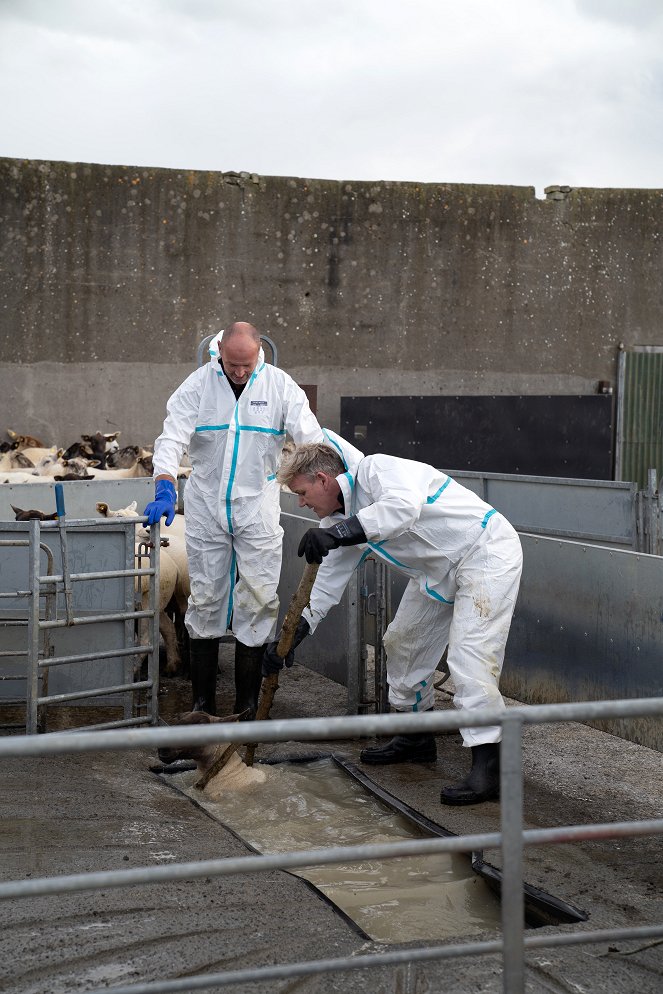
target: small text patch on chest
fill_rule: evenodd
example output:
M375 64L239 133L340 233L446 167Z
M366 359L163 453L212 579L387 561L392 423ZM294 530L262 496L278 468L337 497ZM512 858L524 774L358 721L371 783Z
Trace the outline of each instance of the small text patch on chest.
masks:
M259 410L267 407L268 402L265 400L250 400L250 408L254 408Z

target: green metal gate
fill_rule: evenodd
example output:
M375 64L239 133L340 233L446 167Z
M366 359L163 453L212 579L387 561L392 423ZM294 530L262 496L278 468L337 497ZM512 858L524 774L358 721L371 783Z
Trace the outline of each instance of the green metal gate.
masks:
M648 470L655 469L659 475L663 469L663 346L638 346L619 352L615 480L636 482L639 489L646 489L648 481Z

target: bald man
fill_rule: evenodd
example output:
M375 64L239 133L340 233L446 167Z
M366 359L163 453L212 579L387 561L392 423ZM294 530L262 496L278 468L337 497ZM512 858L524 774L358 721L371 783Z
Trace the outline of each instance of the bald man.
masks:
M185 623L189 634L193 709L216 715L216 682L220 638L230 631L235 635L235 713L256 714L264 646L274 639L279 607L277 588L280 574L283 530L280 525L279 485L275 477L287 432L296 443L323 441L323 433L301 388L281 369L265 363L259 331L247 322L235 322L211 340L210 361L193 372L170 397L162 433L156 441L154 454L155 500L144 509L150 524L165 516L167 525L172 521L177 505L176 473L186 447L193 467L186 488L185 513L186 542L191 588Z

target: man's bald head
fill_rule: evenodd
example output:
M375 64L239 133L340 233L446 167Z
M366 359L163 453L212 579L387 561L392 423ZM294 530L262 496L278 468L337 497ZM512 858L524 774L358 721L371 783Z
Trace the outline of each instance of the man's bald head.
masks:
M226 374L233 383L238 386L246 384L257 363L261 343L260 334L256 328L247 322L234 322L229 328L225 330L220 341L220 355Z
M247 322L239 321L231 324L229 328L224 331L222 341L227 343L236 337L247 337L252 341L260 348L261 341L259 332L254 326Z

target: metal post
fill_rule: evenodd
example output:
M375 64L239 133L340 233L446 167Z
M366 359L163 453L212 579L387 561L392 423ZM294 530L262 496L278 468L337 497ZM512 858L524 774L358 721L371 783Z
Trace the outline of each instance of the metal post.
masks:
M36 734L38 730L39 666L39 652L40 630L39 624L40 608L40 519L32 519L29 523L29 576L30 606L28 624L28 646L26 676L26 726L27 734Z
M376 605L376 623L375 668L374 674L375 682L375 707L377 713L386 713L388 709L388 690L386 674L386 654L384 649L383 638L387 627L391 618L390 575L388 568L382 560L376 558L375 565Z
M160 521L150 527L150 542L152 547L150 551L150 562L154 569L154 574L150 577L149 594L149 609L154 612L152 620L151 635L152 650L148 655L148 679L151 683L150 700L150 722L155 726L158 722L159 664L159 601L160 579Z
M524 994L524 902L523 879L523 813L522 718L513 719L505 716L501 749L500 793L503 878L501 900L501 914L503 941L503 989L506 994Z
M626 367L626 351L621 347L617 359L617 407L615 441L614 478L617 482L622 480L623 463L624 451L624 391Z
M363 648L361 633L361 601L360 592L363 574L363 566L354 572L346 588L347 606L347 688L348 692L347 707L347 714L356 714L361 712L361 703L364 698L363 690L365 682Z
M125 560L124 569L128 571L136 568L135 547L135 524L125 526L124 532L125 546ZM124 611L129 614L134 610L135 598L135 587L140 588L141 579L125 575L124 582ZM125 684L133 680L137 662L137 656L126 656L124 661L123 670ZM138 703L134 694L126 693L124 697L123 715L124 719L128 719L135 713ZM135 622L131 619L126 619L124 625L124 646L129 647L135 644L134 632Z
M64 496L62 483L55 483L55 491L57 518L60 540L63 582L67 624L72 625L74 619L72 600L72 590L69 563Z

